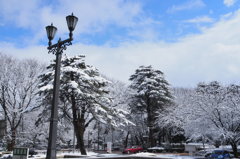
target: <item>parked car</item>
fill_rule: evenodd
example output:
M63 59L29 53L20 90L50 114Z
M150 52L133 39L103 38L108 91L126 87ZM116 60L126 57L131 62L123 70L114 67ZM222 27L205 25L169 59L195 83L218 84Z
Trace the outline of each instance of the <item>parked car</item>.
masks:
M132 147L124 149L123 152L123 153L127 153L128 154L133 153L142 152L143 150L144 149L140 146L132 146Z
M177 153L181 153L185 151L185 145L181 143L173 143L169 144L163 144L163 148L164 147L166 152Z
M208 158L211 159L229 159L234 157L229 151L225 150L214 150L210 155Z
M33 149L29 149L29 156L32 157L32 156L37 154L37 152Z
M193 155L198 156L203 156L207 158L211 155L213 150L201 150L197 152Z
M164 147L156 146L157 147L152 147L147 149L148 152L153 152L153 153L157 152L161 152L165 151L165 148Z
M112 149L113 151L117 151L121 150L121 147L115 146L117 147L113 147Z

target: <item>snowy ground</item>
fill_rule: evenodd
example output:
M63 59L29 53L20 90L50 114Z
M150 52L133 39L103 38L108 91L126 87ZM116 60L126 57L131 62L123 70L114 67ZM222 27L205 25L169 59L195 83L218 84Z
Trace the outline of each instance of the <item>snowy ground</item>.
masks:
M145 152L134 154L127 155L125 154L117 154L111 153L101 154L93 152L88 152L88 155L86 156L79 154L81 153L74 152L76 153L60 153L58 154L58 158L63 158L65 156L71 157L72 155L72 158L77 158L75 157L79 156L79 158L85 158L83 157L90 158L113 158L136 157L145 157L150 158L167 159L201 159L196 157L190 156L185 156L174 154L167 154L149 153ZM40 155L35 155L31 158L34 159L45 159L46 155L44 154L38 154Z
M128 154L105 153L105 154L93 152L87 152L88 155L85 156L80 153L75 151L76 152L67 152L59 153L57 154L57 158L63 158L65 157L75 159L79 157L80 158L102 158L122 158L122 159L130 157L144 157L148 158L169 159L203 159L203 157L198 157L190 156L179 154L172 154L154 153L143 152L139 153L133 154L126 155ZM46 152L44 151L40 152L38 152L38 154L33 156L29 156L29 159L45 159L46 157ZM8 157L13 155L12 154L5 154L1 156L0 159L11 159Z
M161 154L149 153L146 152L142 153L133 154L133 156L149 157L157 158L168 159L194 159L197 157L189 156L185 156L173 154Z

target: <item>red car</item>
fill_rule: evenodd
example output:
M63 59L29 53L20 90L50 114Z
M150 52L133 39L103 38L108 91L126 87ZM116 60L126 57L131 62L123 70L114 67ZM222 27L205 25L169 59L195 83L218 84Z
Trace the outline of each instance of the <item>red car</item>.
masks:
M143 148L139 146L132 146L131 148L127 148L123 150L123 153L127 153L128 154L133 153L142 152L143 150Z

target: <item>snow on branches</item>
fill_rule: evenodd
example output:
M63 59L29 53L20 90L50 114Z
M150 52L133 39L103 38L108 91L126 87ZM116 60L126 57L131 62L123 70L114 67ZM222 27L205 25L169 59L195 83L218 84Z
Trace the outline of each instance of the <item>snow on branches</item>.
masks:
M163 74L160 70L156 70L151 67L153 66L140 66L130 78L131 83L130 88L134 89L133 94L133 96L130 104L132 112L137 116L141 113L142 118L141 122L146 124L145 126L149 128L148 136L149 136L151 146L154 146L154 133L157 128L156 121L158 114L156 113L163 111L172 101L172 97L168 82L165 79Z
M60 98L62 102L72 102L72 98L73 96L77 103L77 110L80 111L84 110L86 113L90 113L95 119L108 124L110 119L112 125L117 126L116 122L112 122L116 118L123 118L124 124L125 123L129 123L124 118L127 113L124 111L111 107L111 99L108 95L108 91L106 87L110 84L110 81L101 76L99 72L96 68L92 66L86 65L84 60L84 56L79 56L69 57L65 55L62 60L61 66L61 70ZM51 96L53 85L53 79L55 62L54 61L47 67L48 71L44 74L40 76L42 82L39 86L39 93L44 96L47 97Z
M164 118L162 114L160 118L159 117L159 122L167 127L169 126L182 128L189 139L196 140L203 138L209 141L216 142L220 141L223 143L229 143L236 146L240 139L240 87L239 85L233 85L223 86L216 81L208 83L199 83L197 87L193 90L185 91L184 95L183 90L181 95L177 96L175 103L176 103L176 107L170 107L166 113Z
M77 140L77 144L80 148L81 154L86 154L83 141L84 133L86 129L93 120L97 121L117 127L127 124L131 124L131 122L126 119L127 112L112 106L112 99L113 98L109 97L107 87L111 82L101 76L98 70L94 67L86 64L84 60L84 56L79 56L69 57L65 55L61 62L60 91L60 101L61 101L59 113L59 118L65 118L71 122L72 122ZM42 82L39 86L39 94L43 96L43 101L47 101L51 100L52 93L52 89L54 73L55 62L53 61L47 68L48 72L40 76ZM49 104L51 102L44 102ZM47 110L48 108L44 109Z

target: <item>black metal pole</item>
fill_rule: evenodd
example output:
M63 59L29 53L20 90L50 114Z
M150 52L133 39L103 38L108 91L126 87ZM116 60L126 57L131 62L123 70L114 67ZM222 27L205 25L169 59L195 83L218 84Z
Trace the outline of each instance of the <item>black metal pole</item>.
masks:
M58 108L59 94L60 78L60 74L61 60L62 52L60 51L61 47L61 45L58 45L57 47L56 56L56 60L55 71L54 80L53 95L53 99L52 103L51 112L50 126L48 144L47 155L46 159L56 159L56 148L57 132L58 114Z
M59 94L60 80L60 76L61 58L63 50L66 50L66 46L68 46L72 45L71 41L73 40L73 35L72 33L75 28L76 24L77 24L78 18L73 15L73 12L72 15L66 17L67 22L70 33L68 39L61 41L61 39L55 44L52 45L51 41L54 37L57 30L58 29L51 24L51 26L47 26L46 28L48 39L49 40L48 45L49 45L47 49L49 50L48 53L52 53L56 55L55 75L54 76L53 96L51 111L50 125L49 132L48 144L47 153L46 159L56 159L56 148L57 134L58 114L58 108Z

